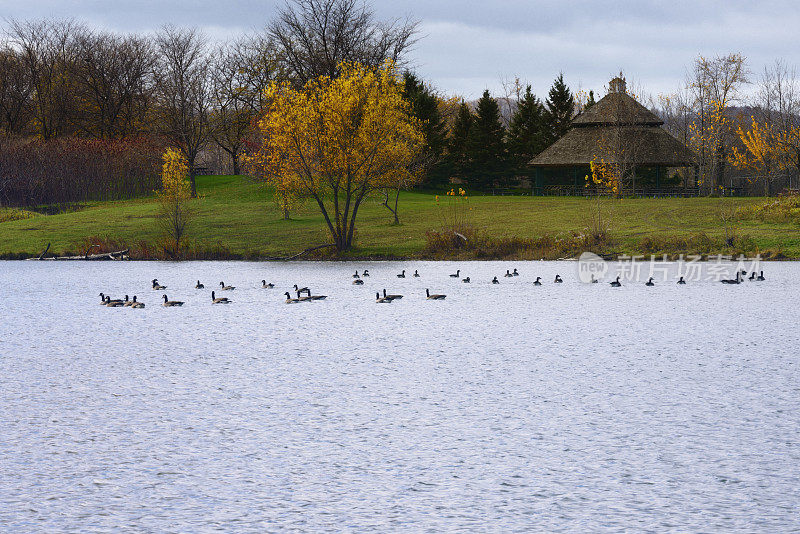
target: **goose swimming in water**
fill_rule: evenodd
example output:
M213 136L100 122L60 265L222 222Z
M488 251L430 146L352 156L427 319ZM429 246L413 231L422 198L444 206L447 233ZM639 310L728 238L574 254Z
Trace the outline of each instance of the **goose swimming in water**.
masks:
M470 277L465 277L467 278L462 279L462 283L470 283Z
M460 270L461 269L457 270L455 274L450 274L449 276L452 278L459 278L460 276Z
M513 277L513 274L508 270L507 270L504 276L505 277Z
M225 285L224 282L220 282L220 284L219 284L222 290L235 290L235 286Z
M125 303L121 300L110 300L110 297L106 297L106 301L105 306L108 307L123 307Z
M198 280L196 284L195 289L204 289L204 285Z
M166 294L163 297L164 303L163 301L162 306L166 307L170 307L181 306L185 303L181 301L172 301L168 300L168 298Z
M383 290L383 297L388 299L391 300L402 299L404 295L394 294L388 294L388 296L385 288Z
M541 277L537 276L536 280L533 283L533 285L537 286L541 286L542 285L541 281Z
M221 297L217 298L215 297L215 293L213 290L211 295L212 299L212 304L228 304L232 302L229 299L225 297Z
M620 276L617 276L615 280L609 283L613 287L621 287L622 285L620 282Z
M428 300L444 300L446 297L446 295L440 294L430 294L429 289L426 288L426 296Z
M153 279L152 282L152 286L153 290L164 290L168 287L167 286L161 285L159 284L157 279Z
M310 291L306 288L302 288L304 289L296 291L297 296L297 300L300 302L306 302L311 301L313 300L310 295ZM308 292L308 296L301 296L304 291Z
M563 283L563 280L561 278L559 274L558 274L555 276L554 283Z
M404 269L401 273L396 275L398 279L399 278L405 278L405 271Z
M294 284L294 289L297 293L301 293L305 292L310 294L310 291L308 287L299 288L297 284Z
M384 297L381 297L380 293L376 291L376 303L391 303L392 299Z
M270 289L274 288L274 284L272 283L267 284L265 280L262 280L262 285L261 287L265 289Z
M120 299L112 299L101 292L99 295L101 298L101 305L106 305L106 306L110 303L116 303L123 304L123 301Z
M298 299L291 298L291 296L289 292L286 292L284 293L286 297L285 303L289 304L293 303L297 303L301 301Z
M356 270L354 275L351 277L356 279L360 278L360 277L357 270Z
M370 277L369 272L366 268L362 273L362 276L365 277Z
M499 284L499 281L497 277L495 276L492 280L492 284Z
M134 295L130 306L132 308L140 309L145 308L145 304L137 301L137 297L138 296Z
M653 281L654 280L653 277L650 277L648 281L644 284L647 286L653 286L655 285Z
M124 300L124 307L130 307L133 303L133 301L128 299L130 298L129 297L126 293Z
M686 284L686 281L685 281L683 276L680 276L679 281L678 279L677 284L684 285Z
M363 280L359 279L357 279L352 282L355 285L362 285L364 284Z
M756 277L757 275L755 271L753 271L748 279L751 281L757 280L756 279Z
M519 273L517 272L517 268L514 268L512 274L511 272L512 276L519 276Z
M735 279L725 279L721 280L721 283L726 284L740 284L741 282L741 272L737 271Z
M760 271L760 273L758 277L757 276L756 281L765 281L765 278L763 274L763 271Z
M420 276L417 270L415 270L413 276L414 277L420 277Z

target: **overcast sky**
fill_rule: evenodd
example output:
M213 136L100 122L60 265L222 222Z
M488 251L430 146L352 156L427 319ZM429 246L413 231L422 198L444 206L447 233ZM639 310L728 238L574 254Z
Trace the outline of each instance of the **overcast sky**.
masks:
M698 54L710 56L736 51L746 56L755 74L779 57L791 65L800 64L800 49L797 45L797 34L800 27L800 2L789 0L760 1L634 0L609 2L582 0L545 1L501 0L496 2L465 0L377 0L372 3L379 18L412 17L420 21L421 39L410 57L417 71L443 92L474 98L487 88L498 94L502 79L518 77L532 84L536 93L543 96L560 70L573 90L581 88L602 94L611 75L623 69L629 80L651 94L672 92L683 79L687 67ZM264 26L284 2L268 0L145 0L0 0L0 16L18 18L73 17L98 27L121 31L149 31L165 23L200 27L214 39L225 39Z

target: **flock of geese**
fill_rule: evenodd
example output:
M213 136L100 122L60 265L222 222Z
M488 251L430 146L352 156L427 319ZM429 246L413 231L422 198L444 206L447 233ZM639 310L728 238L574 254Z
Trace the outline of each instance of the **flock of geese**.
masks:
M293 304L327 299L327 295L313 295L308 287L300 287L295 283L294 288L295 297L288 291L284 292L286 304ZM101 304L107 307L129 307L139 309L144 308L145 304L137 300L137 296L133 295L131 300L127 294L123 299L114 299L100 292ZM399 294L388 294L384 288L382 293L376 292L376 303L389 303L404 297ZM734 279L722 279L721 284L740 284L745 281L746 271L738 270ZM360 275L357 270L352 276L354 285L364 285L364 278L370 278L369 269L364 269ZM233 301L226 297L216 297L216 291L211 291L211 304L229 304ZM161 305L165 307L179 307L183 305L184 301L170 300L165 293ZM446 299L446 294L433 294L426 288L425 295L427 300L442 300ZM472 283L469 276L462 278L460 269L449 275L450 278L461 279L461 283ZM765 281L764 273L760 270L759 274L752 272L747 280L752 281ZM156 291L165 291L167 286L160 284L157 279L152 279L152 289ZM232 291L237 288L219 281L220 291ZM507 278L516 277L520 275L515 267L513 271L507 270L503 276ZM260 288L265 289L275 289L275 284L262 280ZM613 287L623 287L619 277L609 283ZM199 290L206 289L199 279L195 285L195 289ZM563 279L557 273L552 283L563 283ZM541 277L537 276L532 285L538 286L542 285ZM650 277L644 286L655 286L654 278ZM685 278L681 275L676 283L682 285L686 284ZM402 270L396 277L401 278L406 278L406 270ZM416 269L411 276L415 278L420 278L420 273ZM600 282L592 274L589 282L594 283ZM499 284L498 276L494 276L490 283Z

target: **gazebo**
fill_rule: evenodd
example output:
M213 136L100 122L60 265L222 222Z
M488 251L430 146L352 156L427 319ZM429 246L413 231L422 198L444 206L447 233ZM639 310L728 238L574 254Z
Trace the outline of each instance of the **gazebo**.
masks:
M697 174L696 157L691 150L661 127L664 122L627 93L625 79L620 76L611 80L608 94L574 119L568 132L528 163L534 170L532 182L533 194L582 194L585 189L585 177L591 173L590 166L591 161L609 151L608 145L612 145L631 158L630 167L635 168L636 186L634 193L681 195L694 195L697 191L696 178ZM669 169L693 167L691 183L676 184L669 181Z

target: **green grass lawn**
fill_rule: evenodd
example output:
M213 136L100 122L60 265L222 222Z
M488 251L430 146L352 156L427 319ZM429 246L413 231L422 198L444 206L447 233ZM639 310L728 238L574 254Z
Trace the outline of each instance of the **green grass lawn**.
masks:
M198 176L198 198L195 202L196 216L193 221L190 238L198 249L220 247L239 257L281 256L294 254L308 247L330 242L321 216L310 202L293 214L290 221L283 220L267 189L244 178L235 176ZM132 246L138 243L154 243L159 240L158 207L154 197L127 201L89 203L80 211L0 222L0 256L38 255L47 242L51 242L51 252L56 254L80 252L81 244L89 237L99 237ZM643 237L664 238L704 233L714 240L722 240L724 233L720 213L725 206L745 207L764 200L755 198L720 199L716 198L638 199L603 200L604 210L609 218L614 252L640 253ZM469 201L468 221L483 234L495 237L535 238L545 235L560 237L588 228L593 204L591 200L568 197L508 197L472 196ZM420 257L426 244L426 231L442 227L442 216L432 193L402 193L400 204L401 226L392 225L391 214L373 198L361 208L358 218L355 257ZM800 259L800 226L797 222L769 223L752 220L736 222L736 234L749 238L758 251L778 252L787 257Z

